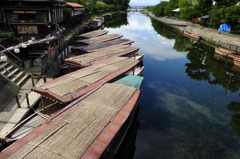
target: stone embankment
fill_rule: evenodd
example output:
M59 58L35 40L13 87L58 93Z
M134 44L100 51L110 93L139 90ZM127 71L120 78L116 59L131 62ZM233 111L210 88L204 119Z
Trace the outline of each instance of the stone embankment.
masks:
M197 35L201 37L201 42L205 42L213 46L218 46L229 49L235 51L236 51L236 47L235 46L231 46L230 43L234 43L240 45L240 35L235 35L225 32L223 32L219 33L218 30L213 29L194 24L190 22L177 19L173 18L165 17L158 17L153 14L150 12L148 12L148 15L153 18L163 23L169 24L170 25L179 29L182 31L188 31L195 35ZM240 52L240 46L238 49L238 52Z

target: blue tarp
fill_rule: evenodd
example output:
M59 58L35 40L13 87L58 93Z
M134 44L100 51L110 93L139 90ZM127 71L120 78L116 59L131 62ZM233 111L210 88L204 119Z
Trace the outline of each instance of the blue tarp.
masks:
M227 24L221 24L218 30L218 31L222 31L227 32L231 30L231 27Z

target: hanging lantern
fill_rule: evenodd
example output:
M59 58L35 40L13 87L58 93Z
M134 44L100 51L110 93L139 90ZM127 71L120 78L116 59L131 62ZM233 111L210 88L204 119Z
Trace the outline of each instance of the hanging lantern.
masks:
M33 40L28 40L28 43L31 44L33 43Z
M20 49L19 48L15 48L14 51L15 53L19 53L20 51Z
M0 61L3 62L7 61L7 56L6 55L2 53L1 55L0 53Z
M22 46L22 48L27 48L27 44L23 43Z

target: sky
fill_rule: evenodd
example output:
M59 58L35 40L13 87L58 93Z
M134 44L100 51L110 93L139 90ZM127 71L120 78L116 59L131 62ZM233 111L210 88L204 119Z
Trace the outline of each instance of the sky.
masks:
M146 6L155 5L159 3L161 2L159 1L169 1L167 0L130 0L130 4L129 2L130 6Z

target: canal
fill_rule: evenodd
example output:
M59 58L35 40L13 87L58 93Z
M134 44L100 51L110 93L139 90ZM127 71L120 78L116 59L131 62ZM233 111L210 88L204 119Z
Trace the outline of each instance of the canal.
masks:
M135 142L135 146L132 153L132 158L139 159L238 159L240 155L240 98L239 94L240 80L239 68L234 67L232 62L224 60L226 59L214 56L214 48L200 43L195 43L183 36L181 32L176 29L152 19L141 13L129 13L115 16L112 21L106 22L105 29L112 33L117 33L128 39L134 40L134 46L140 47L139 53L146 55L143 62L145 67L144 74L144 82L142 88L142 94L140 99L139 122Z

